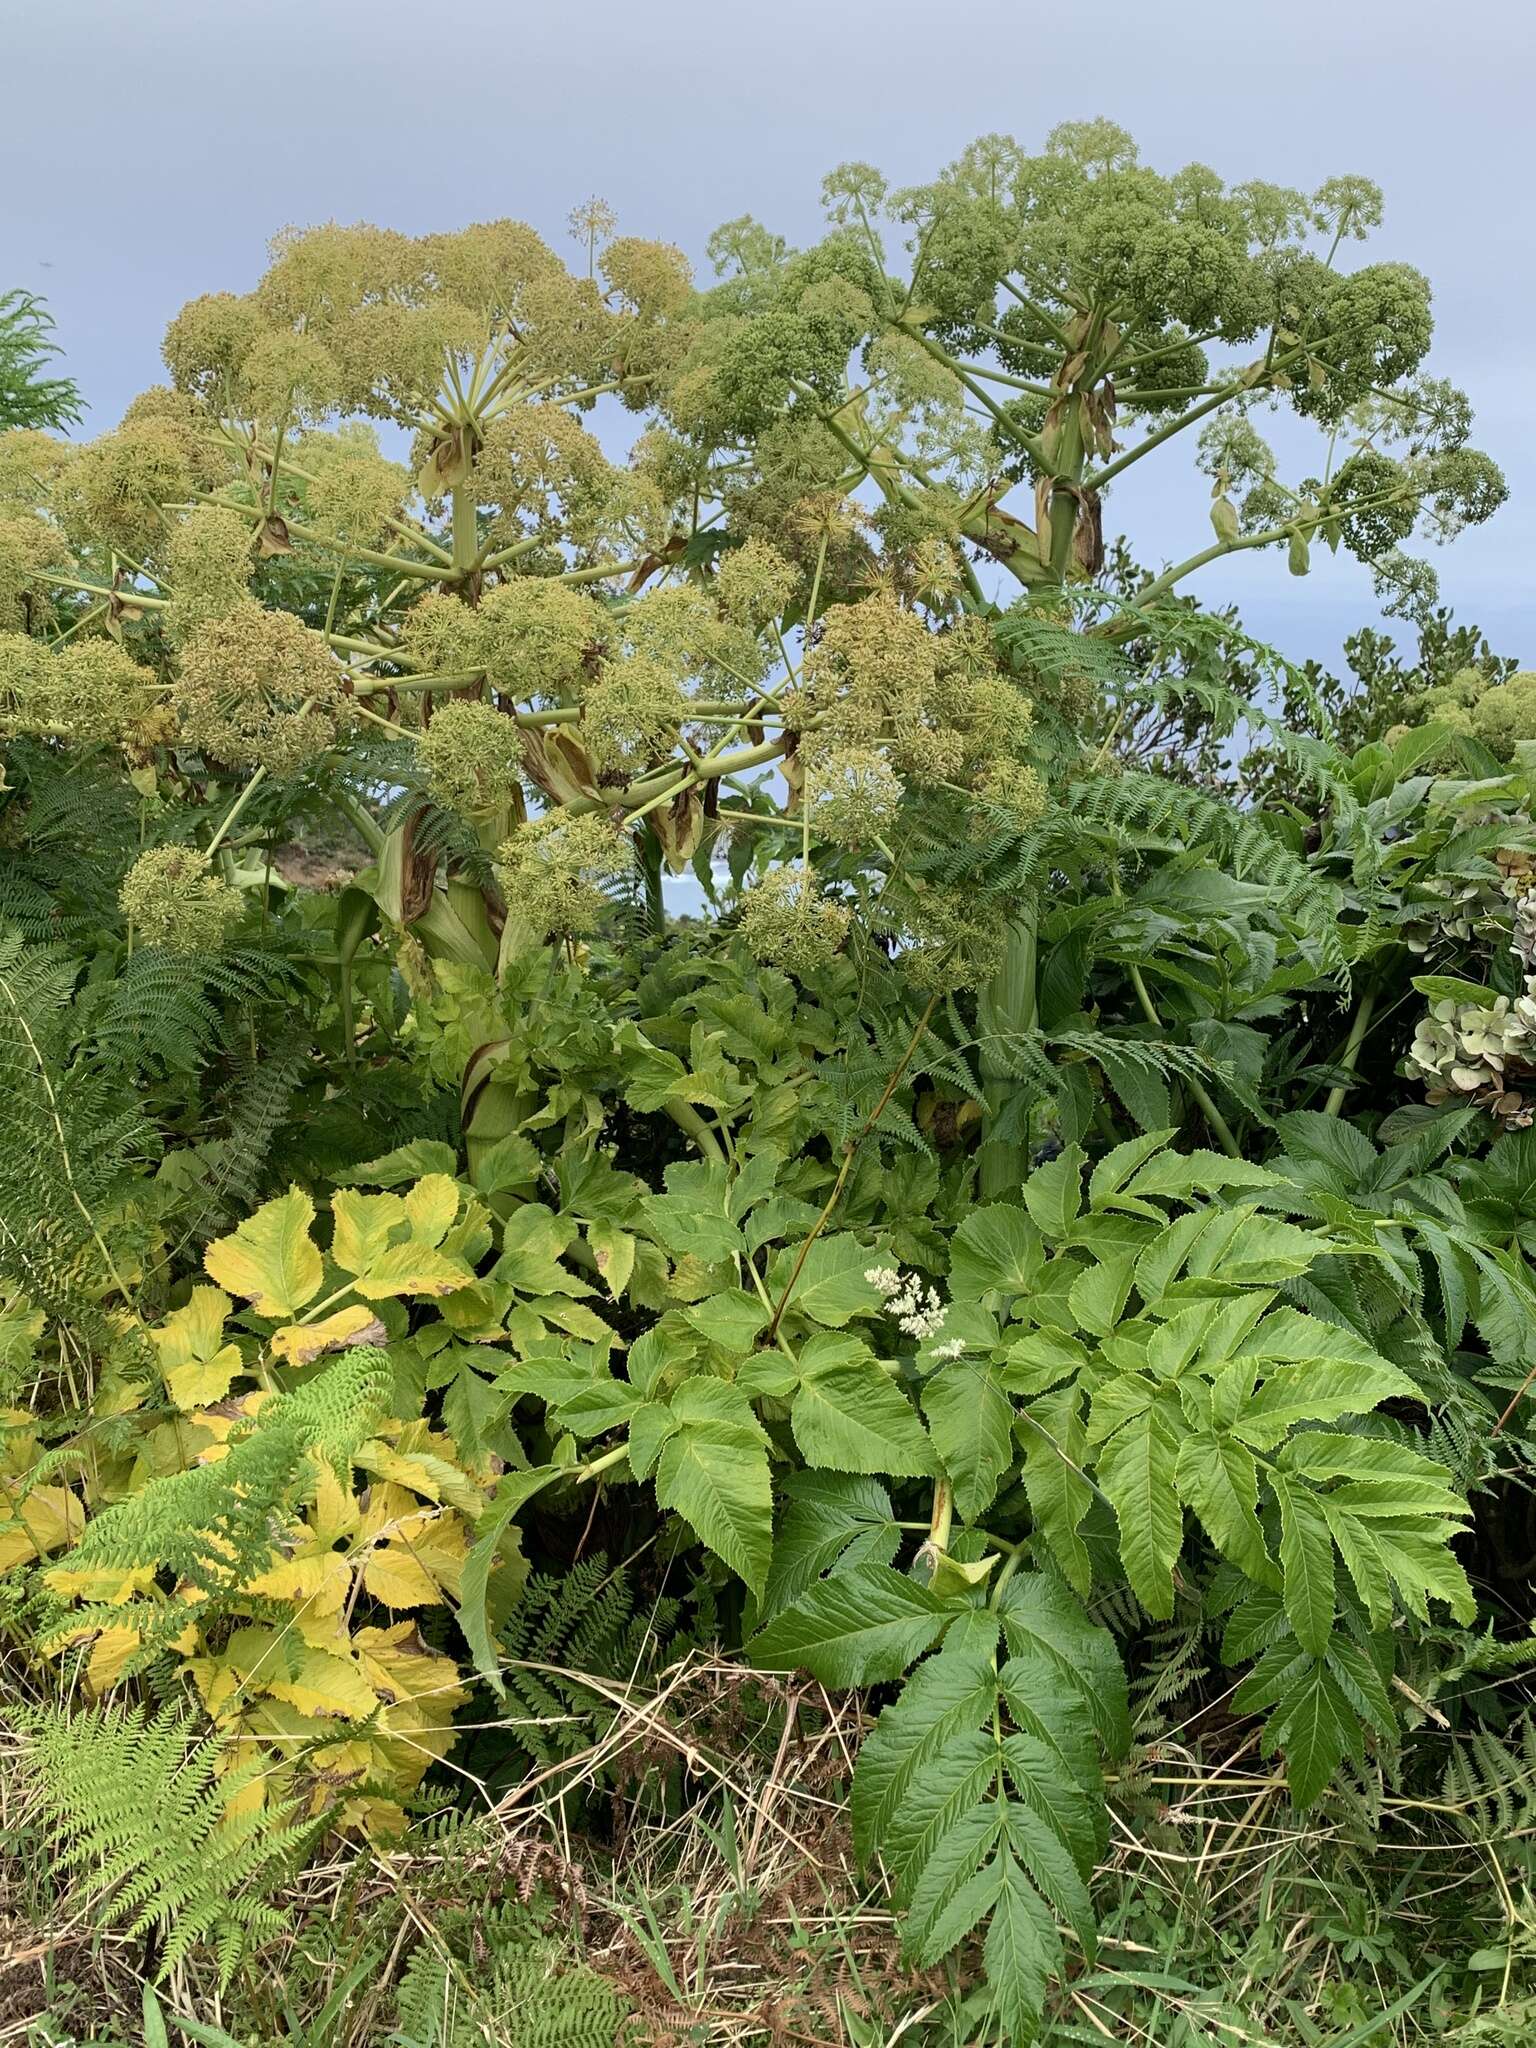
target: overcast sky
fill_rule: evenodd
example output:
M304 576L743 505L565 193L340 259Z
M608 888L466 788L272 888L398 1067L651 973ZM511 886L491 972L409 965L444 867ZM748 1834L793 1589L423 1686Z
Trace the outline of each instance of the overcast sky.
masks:
M1506 466L1512 500L1494 522L1437 555L1445 598L1507 651L1536 667L1529 561L1536 524L1536 391L1533 380L1536 9L1529 0L1296 0L1262 11L1249 0L1100 0L1092 9L1004 0L587 0L579 7L500 0L75 0L0 0L0 34L9 82L0 157L9 215L0 225L0 280L44 293L99 432L161 371L158 342L169 316L200 291L248 289L263 267L266 238L282 224L365 219L418 233L508 214L529 220L566 253L564 216L593 192L618 208L622 231L678 241L698 263L711 228L748 210L796 243L818 235L820 176L846 157L873 161L897 184L927 179L976 135L1000 129L1035 147L1057 121L1105 114L1129 128L1156 169L1200 159L1231 180L1257 177L1310 188L1334 173L1362 172L1385 186L1387 221L1367 253L1414 262L1432 278L1438 323L1432 367L1468 388L1479 416L1474 437ZM1209 601L1238 600L1250 627L1299 656L1334 658L1345 631L1375 616L1366 573L1331 561L1299 583L1276 556L1250 554L1205 572ZM1113 514L1149 564L1205 544L1204 492L1172 481L1184 459L1171 455Z

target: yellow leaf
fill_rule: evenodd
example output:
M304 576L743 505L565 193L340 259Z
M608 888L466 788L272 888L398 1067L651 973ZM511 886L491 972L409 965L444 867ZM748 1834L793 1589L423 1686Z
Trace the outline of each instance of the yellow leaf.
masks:
M357 1292L373 1300L410 1294L441 1296L470 1285L476 1276L465 1263L415 1239L388 1247L355 1283Z
M308 1512L308 1520L317 1541L328 1547L357 1530L361 1511L356 1498L349 1489L341 1485L328 1461L319 1460L315 1468L315 1493Z
M465 1526L457 1516L428 1509L400 1519L391 1530L389 1541L373 1550L364 1567L364 1584L370 1593L386 1605L398 1609L443 1604L445 1591L457 1598L460 1576L469 1545Z
M254 1594L297 1603L302 1609L321 1617L336 1615L344 1606L352 1578L347 1560L337 1552L327 1549L284 1558L249 1582L248 1590Z
M231 1293L249 1298L257 1314L274 1317L293 1317L320 1289L323 1269L320 1253L307 1233L316 1213L309 1196L295 1186L285 1195L265 1203L230 1236L208 1246L203 1261L211 1278Z
M387 1704L378 1720L375 1740L389 1761L392 1782L404 1790L414 1789L432 1759L444 1757L456 1737L451 1716L469 1696L451 1659L427 1648L413 1622L405 1621L387 1629L359 1629L353 1641L371 1689Z
M94 1567L76 1568L64 1562L47 1568L42 1576L50 1591L64 1598L88 1600L95 1604L119 1606L148 1592L154 1582L154 1566L127 1568Z
M458 1213L460 1194L457 1184L451 1176L438 1173L425 1176L411 1188L404 1199L404 1207L409 1218L412 1238L432 1246L440 1244Z
M485 1507L485 1494L456 1466L432 1452L392 1450L374 1439L360 1448L355 1459L359 1468L407 1488L435 1502L446 1500L475 1520Z
M379 1703L354 1660L301 1642L293 1633L270 1628L248 1627L234 1631L220 1661L248 1687L286 1702L317 1718L366 1719Z
M345 1272L356 1274L366 1273L389 1245L392 1232L407 1220L406 1202L392 1193L366 1194L344 1189L331 1198L334 1232L331 1250L335 1263Z
M38 1485L20 1500L7 1489L0 1488L0 1572L76 1542L84 1528L85 1514L82 1501L65 1486Z
M388 1337L384 1325L363 1304L352 1304L311 1325L290 1325L275 1332L270 1342L279 1357L294 1365L303 1365L328 1352L359 1344L383 1344Z
M442 1594L436 1582L408 1548L388 1543L374 1551L364 1565L363 1582L368 1591L386 1606L397 1610L444 1603Z
M219 1288L196 1286L186 1304L168 1315L160 1328L150 1333L158 1353L162 1377L173 1402L182 1411L223 1399L243 1363L237 1346L222 1343L225 1320L232 1306L231 1298Z
M130 1658L139 1647L141 1639L139 1630L126 1626L111 1626L100 1630L92 1647L86 1670L86 1683L92 1693L101 1694L116 1684Z

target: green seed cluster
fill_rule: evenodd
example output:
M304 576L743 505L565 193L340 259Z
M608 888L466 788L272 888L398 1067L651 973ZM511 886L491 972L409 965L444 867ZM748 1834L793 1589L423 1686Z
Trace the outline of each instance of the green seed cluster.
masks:
M812 831L823 838L848 847L866 846L886 833L897 816L905 793L903 782L879 749L865 746L822 746L813 744L800 751L805 776L804 795Z
M181 737L211 759L238 771L260 768L279 778L296 774L329 748L335 739L344 709L341 672L322 637L289 613L268 610L246 598L226 615L202 622L183 645L173 703Z
M12 517L0 517L0 629L24 631L52 611L53 589L38 572L67 570L71 564L71 553L62 533L48 521L25 512Z
M174 644L184 645L204 624L227 617L247 600L254 566L252 522L239 513L223 506L197 505L171 530L163 556L171 603L165 617L166 632Z
M653 656L638 654L625 659L604 662L595 678L583 689L582 732L590 758L599 775L628 777L633 771L672 751L687 704L673 668Z
M141 943L178 954L215 951L222 945L229 927L240 917L243 907L239 892L210 870L204 856L197 848L170 845L149 849L131 866L120 887L119 903L124 916Z
M852 918L851 908L824 895L814 870L802 864L792 863L773 867L742 896L739 925L745 943L756 958L803 978L833 960L847 938Z
M589 658L604 636L604 613L577 589L548 578L518 577L486 593L476 608L447 593L431 593L406 615L403 650L429 674L483 670L493 687L517 703L554 704L570 700Z
M455 698L437 710L416 743L430 794L441 806L468 815L498 810L521 785L522 755L519 730L513 719L482 702Z
M19 633L4 632L0 634L0 734L58 738L74 744L109 744L130 739L156 705L156 677L109 639L70 640L55 652L43 643Z
M630 872L634 860L631 844L605 813L574 814L556 809L520 826L499 848L496 870L510 918L518 919L545 936L578 939L596 928L609 904L603 885L614 883Z

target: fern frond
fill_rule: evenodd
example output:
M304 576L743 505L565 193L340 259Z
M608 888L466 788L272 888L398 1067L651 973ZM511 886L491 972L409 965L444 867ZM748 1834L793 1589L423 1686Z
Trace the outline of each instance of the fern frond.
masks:
M221 1986L227 1984L242 1953L281 1930L284 1918L271 1902L272 1892L296 1867L315 1836L315 1823L293 1824L280 1809L235 1803L263 1766L255 1764L224 1773L222 1742L214 1735L197 1736L179 1706L167 1705L151 1718L143 1707L86 1710L77 1705L43 1710L25 1720L29 1760L57 1846L59 1869L85 1883L99 1927L126 1924L131 1936L156 1930L162 1941L160 1976L172 1973L195 1947L207 1943L218 1957Z

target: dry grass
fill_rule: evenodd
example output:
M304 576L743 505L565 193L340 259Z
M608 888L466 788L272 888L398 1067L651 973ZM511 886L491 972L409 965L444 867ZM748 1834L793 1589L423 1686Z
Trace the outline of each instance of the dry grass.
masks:
M403 1845L340 1843L282 1895L289 1928L234 1991L220 1996L207 1963L191 1965L160 1988L165 2007L255 2040L295 2039L309 2048L371 2048L390 2039L399 1974L419 1943L435 1945L457 1975L487 2048L504 2048L513 2035L476 2004L479 1951L463 1926L507 1903L539 1900L563 1952L603 1974L630 2003L629 2041L658 2044L846 2044L852 2048L971 2039L949 1973L914 1974L901 1963L895 1923L881 1891L854 1868L845 1795L861 1727L859 1702L696 1653L642 1687L589 1679L616 1711L591 1748L492 1800L481 1782L460 1771L455 1825L424 1823ZM1143 1748L1114 1788L1113 1837L1100 1880L1106 1920L1100 1954L1069 1977L1049 2040L1154 2044L1207 2041L1241 2048L1362 2047L1428 2041L1505 2044L1536 2042L1536 2013L1518 1995L1536 1920L1492 1851L1438 1802L1340 1797L1311 1820L1290 1812L1279 1776L1256 1765L1251 1737L1232 1728L1225 1758L1176 1739ZM116 1934L94 1937L83 1902L53 1895L40 1860L16 1743L0 1752L0 1813L10 1891L0 1895L0 2042L140 2041L145 1944ZM1508 1953L1477 2013L1423 1998L1393 2012L1451 1921ZM1358 2006L1380 2022L1363 2034L1347 2023ZM280 1988L307 2030L289 2032ZM584 1802L586 1833L569 1823Z

